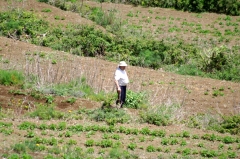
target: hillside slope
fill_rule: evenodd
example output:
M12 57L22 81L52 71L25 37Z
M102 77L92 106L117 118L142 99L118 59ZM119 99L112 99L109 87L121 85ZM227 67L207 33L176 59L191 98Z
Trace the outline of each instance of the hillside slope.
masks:
M147 91L150 97L149 98L150 103L157 105L169 102L169 101L179 103L183 106L184 110L183 112L189 115L195 114L201 112L211 112L223 114L232 114L239 113L240 109L240 84L232 82L216 80L205 78L178 75L176 74L166 72L163 70L153 70L144 68L129 66L127 69L131 82L128 88L134 91ZM2 59L0 65L3 69L12 68L23 70L29 73L37 73L37 67L42 69L41 75L42 83L51 81L49 73L50 72L57 77L51 82L65 82L80 76L86 76L90 85L98 91L103 90L107 92L115 90L112 81L113 73L117 65L116 63L106 61L96 58L90 58L78 57L62 52L53 50L49 48L34 45L24 42L17 41L13 39L9 39L5 37L0 37L0 54ZM61 10L57 8L44 3L40 3L33 0L28 0L21 3L17 3L2 1L0 2L1 10L6 10L10 8L19 7L27 10L31 10L36 14L48 21L53 25L75 23L73 24L93 25L102 30L105 30L91 21L83 18L78 14ZM30 63L26 60L29 54L35 52L43 52L50 56L49 58L44 60L40 60L33 56L36 63ZM134 8L120 4L114 4L117 8L124 7L126 13ZM52 59L56 59L60 62L53 66L50 64ZM46 13L41 11L46 8L51 8L52 12ZM60 21L53 18L56 16L65 17L65 19ZM213 94L220 91L219 90L223 90L223 96ZM169 12L169 9L158 9L162 12ZM178 14L178 12L172 12L171 15ZM138 11L140 8L136 8Z

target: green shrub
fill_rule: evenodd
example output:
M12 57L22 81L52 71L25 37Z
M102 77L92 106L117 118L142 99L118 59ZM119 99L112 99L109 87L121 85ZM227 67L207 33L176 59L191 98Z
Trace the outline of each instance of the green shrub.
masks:
M93 119L97 121L104 121L108 123L110 125L115 125L117 123L125 123L130 120L130 116L123 110L119 110L111 108L105 108L101 109L96 109L88 113L89 117L92 119Z
M240 134L240 114L236 115L230 116L224 116L222 117L222 121L215 124L213 124L209 125L209 129L217 131L223 133L227 133L227 132L231 134L237 135Z
M128 92L127 90L126 100L126 104L125 102L126 107L131 108L137 109L142 108L146 108L147 102L147 97L146 93L142 92L137 93L130 90Z
M128 151L118 148L112 148L109 152L109 158L115 159L122 158L123 159L131 158L135 157L128 152Z
M24 73L13 70L0 70L0 84L7 85L7 86L12 85L23 85L24 83L24 79L25 79L23 74Z
M49 27L49 24L45 21L36 17L32 12L16 11L0 13L0 19L4 19L0 26L0 35L9 36L9 34L15 38L21 40L27 40L23 38L30 38L30 42L37 45L41 45L83 56L89 56L93 57L99 55L103 56L108 60L115 61L119 59L119 57L123 59L128 59L130 64L136 66L148 67L156 69L163 67L170 69L167 65L171 66L175 72L188 75L194 75L219 79L226 80L240 81L240 77L239 73L240 67L239 58L239 46L233 46L232 48L222 47L217 47L205 53L200 54L200 50L203 49L195 45L186 43L181 40L177 39L175 43L171 43L167 41L158 41L148 36L130 33L134 29L124 28L127 35L122 35L122 21L116 23L115 9L105 13L101 8L95 8L91 9L86 7L87 12L84 16L91 18L99 22L102 26L107 26L111 25L115 29L113 33L117 36L112 36L99 30L92 26L76 25L68 25L68 27L64 28L60 26L54 27ZM61 0L54 3L53 4L63 9L68 9L69 7L66 2ZM36 36L45 34L47 32L49 35L42 39ZM201 2L196 2L196 5L202 9ZM230 17L225 17L228 22ZM234 32L239 32L236 28ZM86 86L84 89L89 90ZM94 99L99 97L93 96ZM57 62L53 59L53 63Z
M56 110L55 110L53 105L48 105L38 104L37 107L38 108L34 111L30 113L30 117L34 117L33 118L37 117L42 120L58 119L62 119L64 115L63 114L63 113Z
M14 151L14 152L21 153L25 153L27 149L25 144L23 143L18 143L12 146L12 147Z
M146 111L141 112L140 116L143 121L148 123L160 126L164 126L169 125L173 122L175 113L176 110L179 109L179 106L175 104L174 104L167 106L168 105L157 106L150 108Z
M106 25L110 25L114 24L114 23L116 19L115 12L117 11L113 10L109 10L109 12L106 12L102 10L102 8L97 7L93 7L91 12L89 16L88 14L89 18L90 19L94 21L98 24L104 27L108 26Z
M217 71L222 71L225 66L226 68L229 64L228 55L226 54L227 50L227 48L225 47L216 47L211 50L208 51L208 53L202 54L202 70L206 71L207 72L212 72L216 70Z

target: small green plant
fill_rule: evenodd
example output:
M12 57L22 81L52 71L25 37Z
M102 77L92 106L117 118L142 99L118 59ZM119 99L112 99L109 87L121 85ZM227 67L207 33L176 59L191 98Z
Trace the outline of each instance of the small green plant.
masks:
M144 136L140 136L139 139L140 142L145 142L145 140L146 140Z
M25 144L23 143L18 143L12 146L12 147L14 151L14 152L21 153L25 153L27 149Z
M170 142L168 138L162 138L161 143L163 145L169 145L169 141Z
M103 148L112 147L113 145L113 141L109 139L103 139L105 140L101 140L97 145L101 146Z
M73 104L75 103L77 99L73 97L69 98L65 101L68 103Z
M59 122L57 128L57 130L61 131L66 129L67 127L66 122Z
M71 131L66 131L65 133L65 137L71 137L73 135Z
M35 133L32 131L28 131L28 132L25 136L25 137L30 138L31 138L35 137Z
M208 157L208 158L212 157L216 157L218 155L217 151L211 150L204 149L206 150L201 150L201 152L200 153L202 157Z
M112 137L112 139L119 140L120 140L120 135L118 134L113 134Z
M1 133L7 136L12 134L13 133L13 129L7 128L0 128L0 133Z
M218 138L217 137L216 135L212 133L213 134L204 134L201 138L205 140L214 141Z
M53 65L57 64L57 60L52 60L52 62L51 62Z
M191 149L190 148L186 148L182 150L182 155L185 156L192 154L191 153Z
M25 121L23 122L18 126L19 130L33 130L37 127L35 123L27 122L29 121Z
M42 8L42 12L52 12L52 10L48 8L44 8L43 10Z
M88 139L90 140L87 140L85 144L87 147L91 147L94 146L95 141L92 139Z
M204 94L204 95L208 95L209 93L209 91L205 91Z
M186 146L187 144L186 140L182 140L180 144L182 146Z
M222 150L224 148L224 144L220 143L218 147L218 150Z
M182 137L185 138L189 138L190 136L190 132L186 131L183 131L182 133Z
M77 145L77 141L72 139L71 139L66 143L69 145Z
M60 16L55 16L55 18L54 16L55 20L60 20L61 19Z
M148 147L147 145L146 151L149 152L156 152L156 148L154 146L150 145Z
M179 142L177 138L171 138L169 142L170 145L177 145Z
M134 16L133 12L130 11L127 15L127 16L132 17Z
M46 103L51 104L53 103L54 99L55 98L51 95L47 95L46 97L45 95Z
M53 123L51 123L48 127L48 129L53 130L57 130L57 125Z
M222 142L226 144L234 143L235 142L235 138L234 138L230 136L225 136L224 138L223 136Z
M194 134L192 137L194 139L199 139L200 138L199 135Z
M203 148L204 146L205 145L201 142L202 143L198 143L197 146Z
M127 149L133 150L137 147L136 143L130 143L127 147L129 148Z

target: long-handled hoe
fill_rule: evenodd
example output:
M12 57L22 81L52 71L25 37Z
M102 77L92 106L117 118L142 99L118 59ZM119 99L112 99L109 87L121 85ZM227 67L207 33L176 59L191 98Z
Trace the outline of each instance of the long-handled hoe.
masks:
M121 94L122 93L118 92L118 98L116 102L116 106L117 108L121 108Z

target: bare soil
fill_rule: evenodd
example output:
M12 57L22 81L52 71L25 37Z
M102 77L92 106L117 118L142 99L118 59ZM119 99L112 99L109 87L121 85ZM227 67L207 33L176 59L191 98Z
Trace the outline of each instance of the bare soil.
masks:
M240 113L240 83L231 82L198 77L184 76L166 72L162 69L158 70L154 70L132 66L128 66L127 71L131 82L127 88L134 91L146 91L149 96L149 102L153 105L170 104L175 102L181 104L182 108L180 116L184 116L195 115L199 113L209 113L225 115L232 115ZM107 61L97 58L78 57L65 52L57 51L45 47L37 46L24 42L18 41L4 37L0 37L0 63L0 68L7 69L12 68L25 71L27 73L37 73L36 68L42 69L42 82L50 82L48 71L52 75L56 75L54 82L67 82L74 78L83 76L87 78L89 84L95 88L97 92L102 90L107 92L114 91L113 74L117 66L117 63ZM27 10L31 10L40 17L54 25L62 24L63 25L71 23L75 24L94 25L95 27L104 31L104 29L91 21L81 17L79 14L61 10L53 6L43 3L36 2L36 0L29 0L18 3L14 1L8 1L0 0L0 11L6 10L10 8L20 7ZM197 19L194 14L169 9L155 8L151 8L154 13L149 13L150 8L134 7L130 5L103 3L102 7L107 10L111 8L115 8L120 12L121 18L129 19L127 15L130 11L134 13L139 12L138 17L148 16L149 17L164 16L185 19L190 22L200 23L204 25L211 24L221 15L206 13L202 14L201 20ZM19 115L23 114L28 111L18 107L17 102L23 102L19 105L36 105L33 103L46 103L46 100L38 100L28 95L14 95L10 90L16 90L21 88L0 85L0 107L7 110L13 109ZM79 107L92 108L97 108L101 107L101 103L96 102L81 98L77 98L76 102L72 104L65 102L70 97L56 96L54 102L58 110L67 111L77 110ZM51 65L51 59L44 60L40 60L32 56L36 60L32 63L27 62L28 52L43 52L52 57L58 60L57 65ZM168 133L173 132L177 132L188 129L182 125L174 125L164 128ZM159 26L161 23L153 18L149 24L143 26L151 30L156 30L155 26ZM84 1L87 5L94 6L101 6L97 2ZM213 92L222 88L223 95L214 96ZM170 37L169 33L155 35L163 38ZM135 110L129 109L129 113L133 116L139 113ZM46 8L50 8L53 12L47 13L41 11ZM188 35L183 35L184 38L191 41L192 34ZM139 19L136 17L130 20L133 24L138 22ZM55 20L55 16L65 17L65 20ZM191 129L196 133L205 133L200 130ZM154 128L157 127L152 125L147 126ZM233 41L231 45L239 42ZM7 59L10 62L2 62ZM147 125L136 125L142 127ZM14 136L20 136L18 133ZM78 139L78 135L74 138ZM5 140L10 143L10 140Z
M227 81L223 81L205 78L187 76L183 76L166 72L163 70L153 70L144 68L129 66L127 69L131 82L128 88L135 91L147 91L150 95L150 102L154 104L165 103L168 99L173 99L182 104L187 114L191 114L207 112L211 112L223 114L234 114L239 112L240 102L240 84ZM84 73L90 81L92 86L99 90L114 91L114 88L112 80L113 73L117 65L116 63L109 62L95 58L90 58L76 57L67 53L55 51L48 48L33 45L25 42L17 41L3 37L0 37L0 45L1 49L0 54L3 59L8 59L10 63L1 63L2 67L19 67L19 69L26 69L26 67L34 67L34 65L27 64L26 59L26 52L45 52L48 54L54 54L55 58L61 60L61 64L52 67L59 72L64 72L64 81L67 81ZM71 23L93 25L103 29L91 21L83 18L79 14L61 10L53 6L43 3L36 2L35 0L30 0L20 3L12 3L8 1L0 1L1 10L5 10L14 7L21 7L27 10L31 10L38 15L54 25ZM101 6L105 9L116 8L121 12L122 18L129 18L125 15L130 12L139 12L139 17L140 17L150 14L148 10L155 10L151 14L153 17L158 15L158 14L171 16L176 18L179 17L186 18L187 21L196 20L190 13L175 11L170 9L134 7L130 5L105 3ZM205 13L203 18L197 23L210 23L216 19L218 15L216 14L207 14ZM223 96L213 96L214 91L219 89L223 87ZM11 97L7 93L10 88L4 87L1 92L1 96ZM93 2L87 1L83 3L93 6L99 6L100 4ZM53 12L47 13L41 11L45 8L50 8ZM66 18L60 21L53 18L57 15ZM49 62L43 61L39 64L43 67L50 64ZM151 25L155 24L158 21L152 21ZM207 91L209 95L205 95ZM6 99L1 103L5 103ZM63 55L65 58L63 61Z

